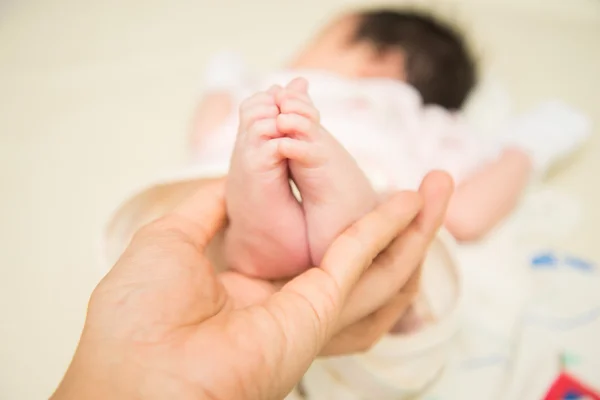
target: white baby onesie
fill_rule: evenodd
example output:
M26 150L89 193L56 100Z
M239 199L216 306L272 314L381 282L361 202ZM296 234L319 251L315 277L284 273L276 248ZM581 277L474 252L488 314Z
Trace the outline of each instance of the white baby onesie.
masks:
M223 164L228 163L234 145L238 127L238 106L242 100L258 91L267 89L274 84L285 85L299 75L309 81L309 94L320 113L322 125L348 150L378 189L416 189L426 173L435 169L446 170L457 181L461 181L481 164L494 156L493 152L489 151L472 135L461 117L436 106L423 106L420 96L414 88L397 80L374 78L357 80L344 78L327 72L311 70L291 70L275 72L262 77L241 81L235 86L227 88L233 98L234 108L225 122L215 130L206 134L193 151L195 161L200 164Z

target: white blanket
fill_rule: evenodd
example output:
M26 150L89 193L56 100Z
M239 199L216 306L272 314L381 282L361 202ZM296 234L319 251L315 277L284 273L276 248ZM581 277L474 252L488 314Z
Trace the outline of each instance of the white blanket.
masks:
M533 191L527 195L521 207L508 222L486 240L476 245L460 247L458 255L464 278L464 316L463 327L451 361L443 377L422 397L429 400L458 399L496 399L517 400L542 399L563 368L589 386L600 390L600 273L593 263L562 252L559 244L564 236L577 234L580 207L577 201L559 192L546 188Z

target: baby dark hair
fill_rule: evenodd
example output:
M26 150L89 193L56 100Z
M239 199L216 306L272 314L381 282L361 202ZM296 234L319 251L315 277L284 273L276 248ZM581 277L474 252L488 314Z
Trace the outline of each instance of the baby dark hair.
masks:
M450 27L428 15L411 11L403 11L388 9L373 10L359 13L360 18L353 41L370 41L382 52L396 48L400 49L404 52L406 80L419 91L425 104L436 104L451 110L460 109L476 83L476 65L461 35Z

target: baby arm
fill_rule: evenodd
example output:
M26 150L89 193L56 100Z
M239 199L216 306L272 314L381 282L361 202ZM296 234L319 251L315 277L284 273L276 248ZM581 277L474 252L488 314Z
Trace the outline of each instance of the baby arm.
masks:
M490 231L515 208L523 191L528 184L532 171L532 165L529 156L523 151L515 147L505 149L501 154L498 159L486 165L467 179L458 185L450 202L446 216L445 225L449 232L459 241L473 241L479 239Z
M213 131L223 123L233 110L233 100L230 94L224 90L208 92L202 99L195 112L192 129L190 137L190 145L193 150L198 149L209 132Z
M531 112L516 119L511 122L500 139L503 150L497 160L489 163L459 185L450 203L446 220L446 227L458 240L469 241L478 239L487 233L514 209L523 191L533 176L543 177L547 170L558 161L568 156L580 148L590 135L591 125L587 117L566 104L556 101L549 101L540 105Z

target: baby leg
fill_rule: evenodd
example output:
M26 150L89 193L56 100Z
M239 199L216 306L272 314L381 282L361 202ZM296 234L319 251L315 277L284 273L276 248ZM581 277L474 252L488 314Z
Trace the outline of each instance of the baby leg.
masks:
M230 267L246 274L263 278L281 278L298 274L310 266L310 258L305 219L301 206L290 189L288 163L285 157L281 155L278 142L282 136L277 128L277 118L280 112L275 102L275 95L281 88L275 87L266 92L258 93L244 102L240 109L240 125L226 187L227 210L230 222L225 238L225 257Z
M287 137L279 139L280 153L288 159L292 177L300 192L306 220L311 258L314 265L319 264L327 248L338 235L350 225L373 209L377 203L377 196L366 177L353 158L334 137L320 125L319 115L307 93L307 82L302 79L295 79L283 90L276 94L276 102L281 112L277 119L277 130Z

